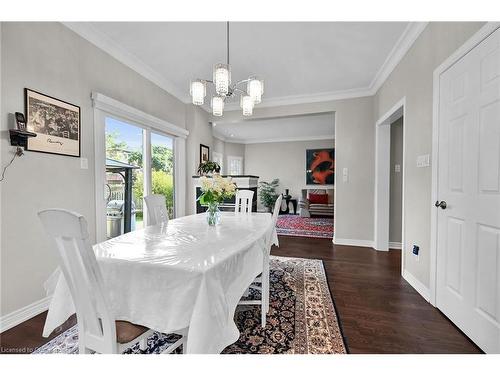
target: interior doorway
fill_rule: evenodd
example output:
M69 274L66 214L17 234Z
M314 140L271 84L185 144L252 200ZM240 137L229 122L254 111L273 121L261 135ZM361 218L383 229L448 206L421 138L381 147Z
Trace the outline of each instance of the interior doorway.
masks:
M404 250L404 167L405 163L404 146L404 123L405 99L403 98L397 103L383 116L376 122L376 156L375 161L376 165L375 186L374 246L376 250L387 251L391 248L400 248ZM406 253L402 250L402 263ZM393 138L391 143L391 133Z
M389 230L389 249L402 249L402 219L403 215L402 208L402 186L403 182L402 177L403 153L403 117L401 117L390 124L390 197Z

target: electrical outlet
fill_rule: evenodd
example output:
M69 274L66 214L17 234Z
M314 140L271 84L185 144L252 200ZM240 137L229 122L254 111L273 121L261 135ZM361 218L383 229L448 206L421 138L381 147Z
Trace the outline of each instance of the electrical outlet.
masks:
M417 245L413 245L413 247L412 251L414 255L418 257L419 255L419 246Z
M80 165L81 169L88 169L88 159L86 158L81 158L80 161Z

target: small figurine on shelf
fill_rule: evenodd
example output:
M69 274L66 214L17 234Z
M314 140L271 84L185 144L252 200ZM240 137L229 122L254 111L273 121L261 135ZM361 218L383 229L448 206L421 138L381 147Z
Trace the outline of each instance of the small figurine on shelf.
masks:
M289 189L285 189L285 193L283 195L283 199L287 200L292 198L290 194L289 193Z

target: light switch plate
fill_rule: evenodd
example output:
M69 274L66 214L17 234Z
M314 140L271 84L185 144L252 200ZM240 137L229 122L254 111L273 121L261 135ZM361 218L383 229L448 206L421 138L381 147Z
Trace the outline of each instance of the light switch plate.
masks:
M348 168L344 167L342 171L343 181L344 183L348 182Z
M81 169L88 169L88 159L86 158L81 158L80 161L80 165Z
M396 173L400 173L401 172L401 168L400 164L395 164L395 171Z
M418 168L429 167L430 165L430 156L429 154L425 154L423 155L419 155L417 158L416 164Z

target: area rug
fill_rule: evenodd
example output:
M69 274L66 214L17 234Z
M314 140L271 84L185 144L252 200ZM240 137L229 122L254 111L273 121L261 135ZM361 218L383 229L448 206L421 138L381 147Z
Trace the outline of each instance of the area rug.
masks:
M278 235L292 236L307 237L332 239L334 233L333 218L322 218L310 217L312 218L301 217L297 215L279 215L277 221L277 231Z
M260 326L260 306L239 306L234 317L240 332L239 340L225 349L224 354L249 354L253 353L264 354L347 354L347 349L328 285L322 261L298 258L271 257L270 292L270 308L265 329ZM78 353L78 331L75 325L35 351L34 354L66 353L71 354ZM148 348L142 352L137 345L123 354L145 354L160 353L176 340L178 336L155 333L148 338ZM251 294L250 298L260 296Z

